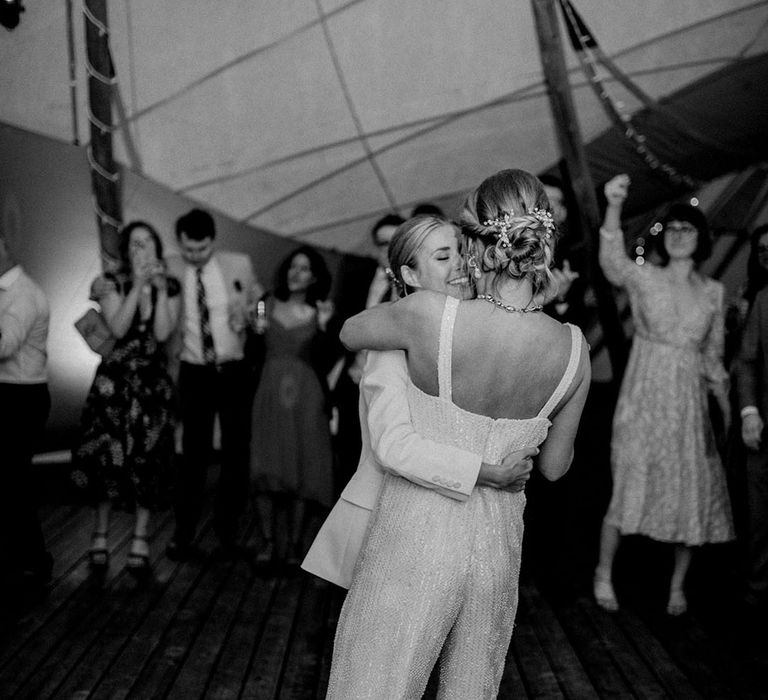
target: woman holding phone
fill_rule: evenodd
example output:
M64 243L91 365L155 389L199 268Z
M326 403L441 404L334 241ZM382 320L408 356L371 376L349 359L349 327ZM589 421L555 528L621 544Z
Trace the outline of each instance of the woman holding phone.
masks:
M115 273L107 273L94 284L95 295L116 341L112 350L99 365L83 411L79 443L73 451L75 483L86 489L95 507L95 521L89 557L92 568L104 570L108 564L107 541L111 508L114 503L135 509L135 525L126 566L133 574L147 572L149 557L147 530L151 509L156 505L161 472L171 464L174 450L173 385L167 371L163 344L171 336L179 316L179 281L167 275L162 260L162 243L155 229L146 222L134 221L121 231L121 269Z

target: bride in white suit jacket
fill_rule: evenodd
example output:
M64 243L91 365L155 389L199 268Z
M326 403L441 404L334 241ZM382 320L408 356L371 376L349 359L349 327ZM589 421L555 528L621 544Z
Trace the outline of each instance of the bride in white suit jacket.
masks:
M480 455L423 438L412 427L406 391L409 380L405 352L398 350L384 352L372 351L368 353L360 386L359 410L362 438L362 449L358 467L320 530L302 564L303 569L340 586L349 588L355 564L363 544L371 513L377 501L385 469L454 500L467 500L475 486L481 485L517 491L523 488L532 468L532 457L539 453L535 447L510 453L501 464L483 463ZM402 224L393 236L389 250L390 268L402 270L408 288L398 290L401 296L420 289L436 291L461 299L471 297L469 282L458 248L458 228L446 220L433 216L418 216Z

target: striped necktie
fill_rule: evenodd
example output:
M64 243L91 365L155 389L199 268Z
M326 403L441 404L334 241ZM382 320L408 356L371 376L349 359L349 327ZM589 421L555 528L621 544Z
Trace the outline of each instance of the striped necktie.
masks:
M197 298L200 326L203 360L205 364L215 364L216 360L216 353L211 328L209 310L207 303L206 292L202 277L202 268L196 268L197 280Z

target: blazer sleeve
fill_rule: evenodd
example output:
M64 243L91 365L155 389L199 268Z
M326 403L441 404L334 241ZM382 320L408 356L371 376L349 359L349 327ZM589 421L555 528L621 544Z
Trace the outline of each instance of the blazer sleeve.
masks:
M448 497L463 501L467 499L475 485L482 461L481 456L464 450L423 438L413 427L407 397L407 368L403 351L373 352L368 353L360 388L368 409L368 425L373 453L381 467L426 488L433 489Z
M765 312L766 294L760 293L756 298L746 322L741 346L736 365L736 380L739 404L739 409L748 406L761 406L758 395L758 389L760 382L760 364L762 354L760 333L762 316Z

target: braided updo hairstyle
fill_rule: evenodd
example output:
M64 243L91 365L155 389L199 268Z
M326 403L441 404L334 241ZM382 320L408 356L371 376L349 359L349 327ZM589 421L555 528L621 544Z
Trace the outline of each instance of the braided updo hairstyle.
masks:
M545 292L552 280L550 269L553 263L555 231L549 212L549 202L541 182L530 173L516 168L501 171L485 179L464 203L459 219L468 249L477 255L477 264L483 272L493 272L497 275L492 284L494 289L505 276L514 279L529 278L534 296ZM504 222L503 226L493 222Z
M403 297L415 291L412 287L405 282L402 276L402 267L406 266L417 270L417 255L430 233L440 227L448 225L458 229L453 223L438 215L427 214L415 216L398 226L389 243L388 252L389 267L387 273L398 297Z

